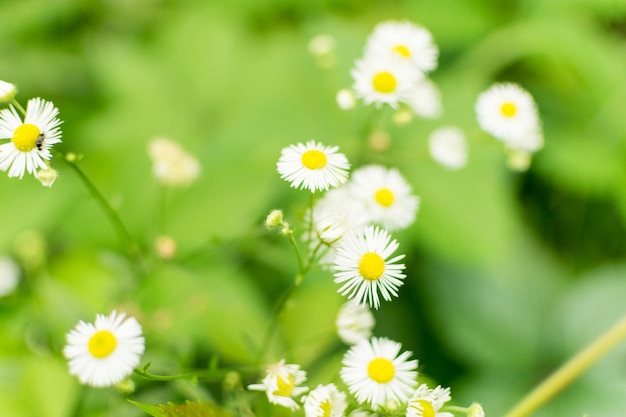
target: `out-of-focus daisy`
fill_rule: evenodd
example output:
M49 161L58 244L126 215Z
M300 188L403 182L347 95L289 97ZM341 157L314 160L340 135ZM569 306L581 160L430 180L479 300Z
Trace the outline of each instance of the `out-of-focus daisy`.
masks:
M135 318L130 317L125 320L126 314L113 311L108 317L100 314L96 316L95 324L87 323L80 321L74 329L66 335L67 343L63 350L64 356L68 359L70 374L77 376L80 382L95 387L104 387L117 384L131 374L134 368L139 364L140 358L144 351L144 340L141 327Z
M430 32L426 29L411 22L405 21L388 21L377 24L367 41L366 48L366 55L374 54L377 55L392 54L402 59L409 61L419 70L425 72L431 71L437 67L438 49L434 43Z
M409 95L413 87L424 77L422 73L418 71L408 63L396 57L382 57L374 54L370 54L355 63L355 67L351 72L354 81L353 88L358 98L362 98L365 104L375 103L378 108L385 104L389 104L394 109L398 107L398 102L406 99Z
M267 368L266 375L261 384L252 384L247 387L251 390L265 391L268 399L270 403L279 405L294 410L299 408L298 403L293 399L308 391L308 387L299 387L299 385L306 381L306 371L300 370L300 366L296 364L286 364L283 358L279 363L271 365Z
M445 167L454 170L460 169L466 166L468 154L467 145L464 133L461 129L454 127L442 127L432 132L429 138L429 149L431 157L437 162Z
M401 345L386 338L373 338L369 340L363 340L359 344L352 346L344 356L340 373L342 379L360 404L367 403L376 410L382 407L390 400L405 404L414 391L416 383L418 360L408 360L412 353L408 351L400 353Z
M351 345L356 344L363 340L368 339L372 336L372 330L375 324L375 320L373 315L368 306L361 304L356 304L352 302L346 302L340 309L337 316L336 323L339 338L347 344Z
M8 177L23 177L24 172L33 173L38 169L44 169L49 168L45 162L51 158L50 150L55 143L61 142L61 132L60 128L61 120L57 118L58 110L52 103L39 98L35 98L28 101L24 122L12 105L7 109L0 110L0 139L10 139L10 142L0 145L0 170L5 171L9 170Z
M17 93L17 89L15 85L4 81L0 80L0 103L10 102L14 98L16 93Z
M479 95L475 107L479 125L484 130L505 143L513 142L525 137L531 133L540 131L540 123L535 102L530 94L518 85L510 83L498 83Z
M369 216L368 222L380 224L386 229L390 231L406 228L414 222L419 205L419 198L412 194L412 189L397 169L393 168L389 169L378 165L369 165L354 171L350 185L350 192L364 204Z
M343 417L347 407L346 394L339 391L333 383L326 385L319 385L304 398L304 411L306 417Z
M312 140L305 144L299 143L283 149L277 165L277 170L281 177L290 183L292 187L301 189L305 188L313 192L327 190L332 187L336 187L346 182L350 165L344 154L336 152L340 149L336 146L326 146L321 143Z
M0 297L8 295L12 293L16 288L19 281L20 275L20 268L10 257L0 256Z
M421 384L416 390L409 401L407 408L406 417L455 417L452 413L439 411L444 404L451 399L449 388L443 388L439 386L434 389L429 389L427 385Z
M404 101L416 115L425 118L434 119L440 117L442 113L441 95L439 90L435 83L428 79L425 79L418 82L410 91Z
M388 259L398 247L397 241L392 239L386 231L373 226L367 226L363 232L355 233L344 236L337 247L337 251L334 260L334 281L338 284L344 284L337 290L343 295L347 295L348 299L354 299L354 303L361 304L367 303L372 307L378 309L380 303L378 291L386 301L390 301L392 297L398 295L397 290L401 286L406 275L402 273L405 265L396 263L405 256L401 255Z
M338 107L342 110L349 110L355 107L356 99L352 90L346 89L342 89L337 92L336 100Z
M196 158L184 151L177 143L165 138L155 138L148 143L148 152L153 164L153 174L163 185L175 187L189 186L199 175L201 170L200 165Z

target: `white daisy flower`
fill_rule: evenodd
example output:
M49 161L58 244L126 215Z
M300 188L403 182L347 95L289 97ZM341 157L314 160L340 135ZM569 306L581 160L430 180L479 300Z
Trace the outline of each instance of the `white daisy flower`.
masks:
M295 410L300 407L293 397L297 397L308 391L308 387L299 387L299 385L306 381L306 371L300 370L300 366L296 364L286 364L283 358L279 363L271 365L267 368L267 373L261 384L252 384L248 386L249 390L265 391L268 399L270 403L278 405Z
M66 335L67 343L63 351L64 356L68 359L70 374L77 376L80 382L95 387L106 387L118 383L130 375L138 364L144 351L144 340L141 327L135 318L130 317L125 320L125 313L118 314L114 310L108 317L98 314L94 324L80 321L74 329Z
M201 168L198 160L182 149L177 143L165 138L154 138L148 145L148 152L153 164L153 174L164 186L181 187L190 185L200 174Z
M505 143L516 142L534 132L539 132L541 128L536 105L531 95L519 86L511 83L498 83L479 95L475 108L480 127L484 130Z
M397 169L393 168L389 169L378 165L369 165L354 171L350 185L350 191L354 197L362 202L367 210L368 222L379 224L390 231L406 228L414 222L419 206L420 198L412 194L412 189Z
M424 77L422 73L409 64L396 57L387 57L371 54L362 59L357 61L351 72L354 81L353 88L357 97L362 98L366 105L373 103L379 108L384 104L389 104L392 108L396 109L399 102L408 98L412 89Z
M304 398L304 407L305 417L343 417L347 407L346 394L339 391L333 383L326 385L319 385Z
M445 403L451 399L450 392L450 388L443 388L439 385L434 389L429 389L426 384L421 384L416 390L409 401L406 413L406 417L455 417L452 413L439 411Z
M445 167L453 170L457 170L462 168L466 165L468 157L468 150L465 135L461 129L454 127L442 127L432 132L429 138L429 149L431 157L440 164Z
M363 340L358 344L351 347L342 360L343 366L340 373L342 379L360 404L367 403L374 409L382 408L389 400L404 404L414 391L416 383L418 360L407 360L413 353L406 351L400 354L401 344L386 338L373 338L369 340Z
M441 116L442 112L441 94L435 83L428 79L425 79L418 82L410 91L404 101L416 115L424 118L435 119Z
M418 69L423 72L427 72L436 68L439 51L433 41L431 33L426 29L411 22L405 21L388 21L377 24L367 41L366 48L366 55L373 54L392 54L410 62Z
M61 121L57 118L58 110L52 103L39 98L35 98L28 101L24 122L12 105L9 109L0 110L0 139L11 139L11 141L0 145L0 170L4 171L9 170L8 177L23 177L25 170L29 173L35 173L37 169L47 169L48 165L43 161L51 159L50 150L53 144L61 142L61 131L59 127Z
M20 268L10 257L0 256L0 297L5 296L10 294L14 291L18 284L20 276Z
M17 89L15 85L4 81L0 80L0 103L10 102L15 96L17 92Z
M352 302L346 302L340 309L337 316L336 323L339 338L345 343L351 345L356 344L365 339L369 339L372 335L372 330L375 324L375 319L369 307L363 304L356 304Z
M350 165L344 154L336 152L340 149L336 146L326 146L312 140L305 144L299 143L283 149L277 165L277 170L281 177L290 183L292 187L301 189L305 188L313 192L327 190L332 187L336 187L346 182Z
M354 303L361 304L367 303L372 307L378 309L380 303L378 290L386 301L390 301L392 297L398 295L397 291L406 276L402 272L406 265L395 263L406 256L401 255L388 259L399 246L396 240L391 240L390 236L385 230L372 226L367 226L363 232L355 233L344 236L338 246L334 261L334 283L343 284L337 291L343 295L347 295L348 299L353 299Z

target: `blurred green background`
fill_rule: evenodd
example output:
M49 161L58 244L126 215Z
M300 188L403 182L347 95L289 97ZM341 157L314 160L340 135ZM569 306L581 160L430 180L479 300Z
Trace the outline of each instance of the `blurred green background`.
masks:
M80 165L112 203L146 252L153 253L153 239L163 232L175 238L178 256L168 263L151 256L149 273L141 278L123 255L114 229L73 172L57 160L60 177L50 190L28 176L21 181L0 176L2 226L0 252L19 258L24 272L18 291L0 301L0 416L39 417L144 415L115 390L81 390L61 355L65 335L80 319L89 321L116 308L137 316L147 339L143 363L152 362L154 372L169 373L205 366L214 355L227 365L252 362L275 300L288 287L297 268L288 243L261 227L268 210L280 206L295 225L309 196L290 188L274 171L281 147L313 139L340 146L355 167L371 161L399 167L423 202L414 227L395 235L407 257L407 279L399 298L376 311L375 335L398 340L420 360L420 371L440 384L451 386L454 404L482 403L488 416L499 416L555 368L623 315L626 290L626 161L624 109L626 104L626 1L607 0L426 0L422 1L348 0L187 1L159 0L0 0L0 79L17 84L21 103L36 95L51 100L60 108L64 135L56 149L83 155ZM442 91L444 114L439 120L415 120L407 126L393 126L387 111L381 125L392 137L391 147L383 152L366 151L360 127L373 112L369 107L342 113L335 104L336 90L351 86L349 71L374 25L383 19L406 19L428 27L440 49L440 66L431 76ZM342 300L328 272L310 274L286 310L273 352L305 366L312 386L335 379L345 347L335 337L333 323ZM537 99L547 142L526 173L510 172L497 141L478 129L473 109L477 95L495 81L519 82ZM616 417L626 411L626 346L620 346L534 415ZM202 165L202 177L189 188L169 190L165 196L153 176L145 146L155 136L168 136L196 156ZM467 168L452 173L428 159L427 134L444 123L463 127L470 141L470 159ZM141 383L132 399L152 404L189 399L223 400L219 384ZM336 38L335 67L322 70L307 50L309 39L323 32Z

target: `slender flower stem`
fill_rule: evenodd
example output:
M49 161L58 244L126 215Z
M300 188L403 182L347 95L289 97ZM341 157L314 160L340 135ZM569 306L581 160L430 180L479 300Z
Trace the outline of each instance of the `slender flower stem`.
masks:
M11 100L11 104L13 104L24 116L26 115L26 111L15 98Z
M254 367L246 367L244 368L222 369L214 369L195 371L171 375L159 375L148 372L146 369L140 369L138 368L134 369L134 373L148 380L157 381L170 381L182 379L197 379L199 378L207 380L214 380L218 381L222 379L230 372L239 372L247 374L255 374L258 372L258 368Z
M114 226L120 238L123 242L129 255L135 260L137 261L141 260L141 254L138 246L116 211L111 206L103 195L93 183L79 167L76 163L60 155L60 159L64 161L77 175L98 203Z
M468 408L467 407L453 406L444 406L442 409L442 411L446 411L453 412L463 413L467 414L468 410Z
M554 396L594 363L620 342L626 338L626 315L620 321L563 365L526 396L505 415L505 417L523 417L528 415L538 408Z
M305 266L304 261L299 246L296 241L294 235L293 231L290 231L289 235L288 235L290 243L291 243L294 249L298 263L299 270L299 274L303 274L305 273L305 269L309 269Z

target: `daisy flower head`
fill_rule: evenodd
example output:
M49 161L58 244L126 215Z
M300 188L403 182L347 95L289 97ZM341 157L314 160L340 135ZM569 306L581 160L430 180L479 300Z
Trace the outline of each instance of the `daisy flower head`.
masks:
M507 143L518 140L532 132L540 131L540 122L536 105L531 95L518 85L510 83L497 83L479 95L475 106L478 122L481 128L503 142Z
M60 128L61 120L57 118L58 109L50 102L37 97L28 101L24 122L12 105L7 109L0 110L0 139L11 139L8 143L0 144L0 170L8 172L9 177L23 177L24 172L35 173L37 169L44 169L49 168L45 161L51 158L50 150L53 144L61 142L61 132Z
M353 345L363 340L368 339L372 336L372 330L375 324L375 319L369 307L363 304L356 304L352 302L347 302L342 305L337 315L336 324L339 338L348 345Z
M451 399L450 392L450 388L443 388L439 385L434 389L429 389L426 384L421 384L416 390L410 399L407 408L406 417L455 417L452 413L439 411L445 403Z
M414 222L419 206L419 197L413 195L411 187L397 169L393 168L389 169L378 165L369 165L354 171L350 185L350 190L354 197L362 202L367 210L368 222L382 225L385 229L392 231L406 228Z
M122 313L118 314L114 310L109 316L97 315L94 324L81 321L66 335L67 343L62 352L69 362L70 374L77 376L80 382L95 387L105 387L117 384L130 375L138 364L144 351L144 340L141 327L135 318L130 317L126 319L126 315Z
M312 140L304 144L300 143L284 148L277 164L277 170L283 179L289 182L293 188L308 189L312 192L327 190L332 187L338 187L347 181L350 165L344 154L336 152L340 149L336 146L326 146L321 143Z
M409 62L416 68L423 72L428 72L437 68L437 61L439 53L438 48L434 43L431 33L427 29L408 21L387 21L378 24L374 29L367 41L366 46L366 55L373 54L379 55L384 54L393 55Z
M177 143L165 138L155 138L148 143L148 152L153 164L153 174L164 186L183 187L190 185L200 174L201 169L198 161L191 155L184 150Z
M461 129L454 127L442 127L432 132L429 138L429 151L432 158L441 165L452 170L457 170L462 168L466 165L468 157L468 150L465 135Z
M357 304L366 304L378 310L380 303L378 291L386 301L390 301L393 296L398 296L397 290L401 286L406 275L402 273L406 265L397 263L406 255L401 255L388 259L398 247L397 241L391 239L390 235L383 229L373 226L368 226L363 231L352 233L343 237L337 248L334 260L334 283L343 284L337 291L346 296Z
M396 109L399 102L405 100L409 95L413 87L425 76L408 63L397 57L391 56L387 57L376 54L368 54L363 59L356 61L355 66L351 72L354 81L353 88L357 97L362 98L366 105L373 103L378 107L387 104Z
M267 368L266 375L261 384L252 384L248 386L249 390L265 391L268 399L270 403L278 405L294 410L300 407L293 397L299 396L308 391L308 387L299 387L299 385L306 381L306 371L300 370L300 366L296 364L286 364L283 358L279 363L271 365Z
M343 417L347 407L346 394L339 391L333 383L326 385L319 385L304 398L304 407L305 417Z
M386 338L373 338L369 340L364 340L350 348L343 358L340 376L360 404L368 403L372 408L377 409L384 406L389 400L400 403L405 403L414 391L416 383L418 360L407 360L413 354L408 351L400 353L401 344Z
M17 89L15 85L4 81L0 79L0 103L4 103L12 101L15 96L17 92Z

